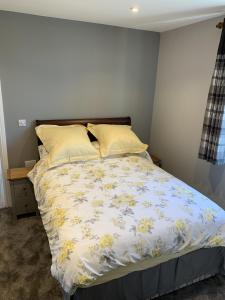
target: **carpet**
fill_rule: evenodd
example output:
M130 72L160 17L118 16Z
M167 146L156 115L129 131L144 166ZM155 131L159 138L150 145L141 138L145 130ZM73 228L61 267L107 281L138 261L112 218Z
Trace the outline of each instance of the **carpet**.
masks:
M51 258L47 237L42 224L40 216L37 216L14 220L10 209L1 209L0 212L0 300L62 300L62 296L61 289L57 281L50 274ZM221 276L216 276L159 298L157 300L225 300L225 278Z

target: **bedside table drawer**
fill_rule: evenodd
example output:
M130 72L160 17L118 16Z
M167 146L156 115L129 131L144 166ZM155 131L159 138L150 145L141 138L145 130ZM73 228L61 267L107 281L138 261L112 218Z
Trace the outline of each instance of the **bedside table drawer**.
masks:
M18 215L34 212L36 212L37 208L37 205L34 194L32 184L26 180L17 180L19 181L14 181L12 186L13 190L14 206L15 214Z
M23 198L19 198L21 199L17 199L15 205L15 211L16 215L26 214L27 213L32 212L31 207L30 209L30 204L29 199Z
M34 195L33 193L32 186L27 182L25 182L21 180L19 181L14 183L14 191L16 199L23 198L29 198L33 197L34 199Z

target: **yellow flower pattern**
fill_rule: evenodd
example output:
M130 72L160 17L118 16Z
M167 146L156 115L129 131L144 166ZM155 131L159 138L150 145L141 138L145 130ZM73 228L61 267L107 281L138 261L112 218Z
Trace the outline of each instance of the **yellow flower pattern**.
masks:
M81 198L85 196L85 192L83 192L79 191L79 192L74 193L74 197L79 198Z
M93 200L92 202L92 206L94 207L98 207L101 206L99 207L103 206L103 202L104 204L103 200L99 200L101 199L97 200Z
M116 183L109 183L104 185L103 184L103 189L110 190L115 189L117 185Z
M136 205L136 201L132 195L128 194L123 194L119 196L116 196L113 200L113 204L116 206L127 205L132 207Z
M75 181L79 179L80 178L80 174L78 173L73 174L71 175L71 179Z
M72 220L73 224L78 224L82 222L82 221L81 217L78 216L74 216Z
M137 227L137 232L144 233L148 233L152 231L150 230L152 230L154 226L154 222L153 219L149 218L143 218L139 220Z
M53 214L52 225L54 229L57 228L61 227L64 224L65 220L66 213L65 209L61 208L56 208L53 212Z
M63 242L63 246L61 250L60 251L58 259L58 263L61 265L65 262L66 258L67 260L70 253L75 247L74 243L72 243L74 242L70 240Z
M210 239L209 240L210 245L211 247L215 247L220 246L224 244L224 237L216 235L217 236L215 236Z
M47 204L49 207L53 205L57 198L56 196L52 196L48 198L47 203Z
M111 235L107 234L103 236L102 236L99 241L99 244L101 248L108 248L112 247L113 243L113 237Z
M203 213L203 217L206 221L211 222L213 221L215 217L215 213L213 209L209 208L206 208Z
M92 278L89 276L82 274L80 275L76 278L74 279L76 283L77 282L80 287L82 287L86 286L92 282Z
M92 171L93 177L97 179L98 180L99 180L105 177L105 174L103 170L101 169L96 169Z
M175 225L177 230L182 231L184 231L186 227L186 225L184 221L180 219L178 219L177 221L176 219Z

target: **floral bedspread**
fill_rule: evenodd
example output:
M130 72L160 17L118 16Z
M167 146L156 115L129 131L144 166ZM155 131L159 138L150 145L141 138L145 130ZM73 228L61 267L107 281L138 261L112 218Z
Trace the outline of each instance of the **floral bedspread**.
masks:
M145 158L135 155L128 155L121 157L68 164L52 169L48 169L45 158L40 160L29 174L30 178L34 185L35 192L42 218L49 240L52 256L52 275L59 281L66 292L72 293L76 287L86 287L94 283L96 279L111 270L152 257L159 257L163 255L174 253L193 247L201 248L206 247L225 246L225 211L210 200L189 186L164 171Z

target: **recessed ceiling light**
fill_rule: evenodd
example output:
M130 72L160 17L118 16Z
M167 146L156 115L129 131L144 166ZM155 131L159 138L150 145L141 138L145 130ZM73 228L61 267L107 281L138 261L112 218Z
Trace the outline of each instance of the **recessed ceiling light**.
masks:
M140 12L139 11L139 8L135 6L130 8L131 12L136 13Z

